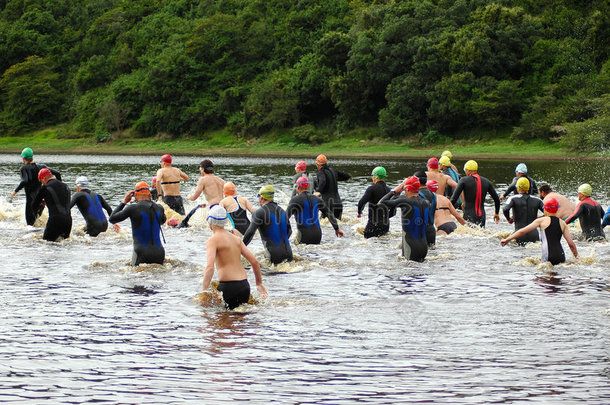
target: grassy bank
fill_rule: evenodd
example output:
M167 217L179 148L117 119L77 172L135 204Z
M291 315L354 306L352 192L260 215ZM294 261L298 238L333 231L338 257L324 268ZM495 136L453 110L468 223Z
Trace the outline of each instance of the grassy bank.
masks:
M451 140L442 137L436 142L427 142L416 136L402 140L390 140L374 136L374 129L361 128L341 135L334 135L333 141L316 145L305 143L296 143L289 130L272 132L257 139L244 139L224 131L218 131L206 135L206 139L199 139L184 137L176 139L160 136L153 138L114 137L105 142L97 142L91 137L86 138L68 137L64 135L65 129L59 126L16 137L0 137L0 152L9 153L17 153L27 146L33 148L36 153L136 154L155 154L170 153L180 155L253 155L278 156L312 156L323 152L334 156L371 157L426 157L439 155L442 150L449 149L456 155L474 158L490 158L513 159L520 157L548 159L579 158L598 158L602 156L580 156L570 152L558 144L544 141L512 141L507 133L475 133L463 134L459 139Z

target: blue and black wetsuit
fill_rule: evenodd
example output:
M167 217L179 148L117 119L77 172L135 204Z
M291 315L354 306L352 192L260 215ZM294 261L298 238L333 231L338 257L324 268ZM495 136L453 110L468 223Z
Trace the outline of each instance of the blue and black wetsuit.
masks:
M517 188L516 186L517 182L521 177L525 178L529 181L530 187L528 191L528 194L533 195L537 195L538 193L537 185L536 185L535 181L528 176L526 175L522 175L524 176L518 177L519 176L514 177L511 183L503 194L504 195L502 196L506 198L510 193L518 194Z
M426 235L429 246L434 245L436 240L436 230L434 222L434 215L436 210L437 204L437 199L436 194L427 188L420 188L419 195L428 201L430 205L429 216L430 216L428 225L426 229Z
M237 204L237 209L228 213L231 217L235 229L236 229L243 235L249 227L250 221L247 216L247 211L241 207L239 202L238 197L234 196L233 198Z
M368 187L360 200L359 200L357 208L358 214L361 215L364 207L368 202L368 221L364 230L364 237L368 238L381 236L388 233L390 224L389 220L390 212L388 208L384 205L379 205L378 203L381 198L391 191L384 181L379 181Z
M317 173L317 186L316 191L320 192L323 200L332 212L336 219L341 220L343 208L343 204L338 192L338 181L345 181L351 178L349 174L331 168L324 164Z
M44 199L49 213L49 217L43 235L43 239L50 241L56 241L59 237L68 238L70 234L72 226L72 219L70 213L70 192L68 186L64 183L57 179L50 179L40 190L32 203L33 206L39 206Z
M542 249L542 260L550 262L554 265L565 262L565 254L561 244L561 238L563 234L561 227L559 218L550 215L551 222L547 228L541 231Z
M286 211L289 218L294 215L297 224L298 234L297 238L299 243L310 244L319 244L321 241L322 233L319 221L319 211L327 216L335 231L340 229L332 213L325 204L324 200L305 191L293 197L290 201Z
M403 231L402 246L402 252L405 258L410 260L422 262L426 257L428 250L428 245L426 237L426 229L428 225L430 216L430 205L427 200L419 196L407 198L403 195L397 196L391 190L379 201L378 205L384 205L391 209L401 208L402 214L402 227Z
M265 250L269 253L271 262L277 264L286 261L293 261L293 256L289 240L292 230L285 211L274 202L272 200L256 210L253 215L251 223L243 237L243 242L247 245L250 243L258 228Z
M486 216L484 206L485 198L488 193L494 201L495 207L495 214L499 214L500 208L500 200L491 182L487 179L475 173L461 178L451 199L452 205L456 202L463 191L464 193L464 204L463 217L466 221L485 228Z
M301 177L305 177L308 179L308 183L309 185L307 191L313 194L316 188L317 184L317 180L316 176L307 172L304 172L299 174L295 174L293 178L293 189L291 197L293 197L297 195L296 190L296 184L297 180Z
M38 179L38 172L42 169L48 167L42 164L32 163L23 164L20 170L21 180L15 190L16 193L23 189L26 197L25 210L25 216L27 225L33 225L38 217L40 216L44 208L40 203L36 204L32 204L41 187L41 183ZM58 171L48 168L57 180L61 181L61 175Z
M536 219L538 211L544 213L544 206L542 200L529 194L519 194L510 198L503 208L503 213L507 220L510 220L510 210L512 210L515 231L516 231L528 225ZM534 229L525 235L517 239L518 244L523 245L529 242L535 242L539 240L539 234L538 229Z
M602 226L604 227L610 225L610 206L609 206L603 218Z
M70 208L76 205L86 221L86 233L91 236L96 236L108 229L108 222L106 216L103 211L105 209L110 217L112 213L112 209L102 196L84 188L83 190L74 194L70 203Z
M601 206L594 200L590 197L588 197L578 203L574 213L567 218L565 222L569 224L573 222L578 218L580 219L580 225L586 240L592 240L603 239L605 238L605 234L602 228L602 219L604 216L604 212Z
M142 200L137 203L127 206L123 203L119 204L115 209L109 219L109 223L117 223L129 218L131 221L134 252L131 264L135 266L142 263L154 263L163 264L165 256L165 251L161 241L161 224L165 223L166 219L163 207L149 200Z

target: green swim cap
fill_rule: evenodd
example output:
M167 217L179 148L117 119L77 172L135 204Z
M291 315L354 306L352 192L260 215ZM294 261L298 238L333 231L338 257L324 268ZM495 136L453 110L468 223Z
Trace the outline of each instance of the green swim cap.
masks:
M259 190L258 194L262 197L267 200L271 200L271 202L274 198L274 193L275 191L273 186L271 185L266 185L262 187Z
M381 166L377 166L379 167L375 167L372 172L372 176L374 176L378 178L379 179L383 179L387 176L387 172L385 168Z
M581 193L586 196L591 196L592 192L592 188L590 184L586 183L578 187L578 192Z
M33 158L33 150L29 147L27 147L23 149L21 155L22 158L31 159Z

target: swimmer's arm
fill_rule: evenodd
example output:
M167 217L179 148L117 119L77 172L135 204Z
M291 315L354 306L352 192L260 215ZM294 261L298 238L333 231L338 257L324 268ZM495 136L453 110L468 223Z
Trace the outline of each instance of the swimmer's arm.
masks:
M488 191L494 202L495 206L495 216L499 215L501 202L495 189L491 183L489 183Z
M243 242L246 246L250 243L260 224L263 223L263 219L260 217L265 214L262 209L255 211L252 217L252 220L250 224L243 237Z
M457 182L450 177L452 176L444 175L447 176L447 185L451 187L452 188L456 188L457 186Z
M540 226L540 224L541 220L545 217L541 217L533 221L532 223L525 227L520 229L512 234L508 237L504 239L501 240L501 245L504 246L510 241L514 239L522 236L526 234Z
M466 225L466 221L463 218L457 211L453 205L454 204L449 204L449 210L452 215L456 218L461 225Z
M203 192L204 186L203 181L204 183L204 177L200 178L197 184L197 186L193 194L187 196L187 200L188 199L192 201L195 201L201 194Z
M130 217L130 210L131 206L124 209L129 202L133 196L133 191L129 191L125 196L122 202L116 207L112 213L109 218L109 222L113 224L124 220Z
M579 202L579 203L575 210L565 221L566 224L569 224L576 220L580 215L582 213L583 207L581 202Z
M243 197L242 196L242 200L244 203L246 210L250 212L251 214L254 213L255 210L253 206L248 199L247 199Z
M107 212L109 216L112 214L112 209L110 206L101 195L98 194L99 199L102 206Z
M464 187L464 179L460 179L460 180L455 188L452 196L450 200L452 205L456 203L456 201L460 198L460 194L461 194ZM464 199L461 200L464 201Z
M339 171L337 169L337 180L340 181L346 181L350 179L351 177L351 175L345 172Z
M262 281L262 277L260 265L254 255L246 246L242 241L241 244L241 254L252 266L253 271L257 288L262 299L266 299L268 297L268 293Z
M336 232L339 232L342 234L342 232L340 232L338 224L336 218L335 218L333 213L322 199L318 197L314 197L314 198L318 198L318 206L320 211L326 215L333 228L338 236L340 235Z
M209 238L206 244L206 266L204 271L203 286L204 291L208 289L210 285L214 272L214 268L216 256L216 251L217 249L215 241L213 238Z
M364 194L360 200L359 201L357 207L357 211L358 215L361 215L365 205L370 201L371 195L372 194L371 190L372 186L368 188L367 188Z
M161 200L162 198L162 190L161 183L163 180L163 175L162 177L163 170L161 169L159 169L156 174L157 181L156 183L156 187L158 195L158 200Z
M31 206L36 207L38 207L42 202L42 201L46 196L46 189L45 187L41 187L33 201Z
M180 177L183 181L189 181L190 179L188 175L183 172L179 169L178 168Z
M513 206L513 199L511 198L504 206L502 210L504 215L508 222L509 220L510 222L510 210Z
M563 230L563 235L575 258L578 257L578 253L577 248L571 237L568 226L566 225Z
M75 193L72 197L70 203L70 209L72 209L75 204L76 204L78 199L79 199L80 195L80 193ZM110 215L110 212L109 213Z

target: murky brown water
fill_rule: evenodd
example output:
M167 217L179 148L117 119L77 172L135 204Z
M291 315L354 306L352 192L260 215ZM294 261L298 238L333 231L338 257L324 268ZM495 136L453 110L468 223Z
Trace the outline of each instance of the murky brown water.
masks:
M610 400L608 335L610 331L610 243L576 242L582 257L551 269L540 262L540 245L499 247L499 236L507 235L513 227L505 222L482 231L463 228L439 241L423 264L400 259L400 225L394 220L390 236L365 241L359 232L366 218L356 219L355 207L369 181L371 168L381 163L388 169L390 186L424 165L421 161L331 160L331 164L355 177L339 187L346 204L346 219L340 224L347 237L338 240L326 222L322 246L292 246L298 261L273 267L263 261L269 299L228 313L217 303L202 305L196 298L200 292L206 240L210 233L198 214L189 229L165 229L167 264L129 268L132 245L128 222L120 234L109 232L92 239L78 230L85 223L75 209L73 237L59 243L43 242L40 231L26 226L23 217L23 191L9 204L8 195L18 182L19 156L0 155L0 256L5 264L0 274L1 331L0 338L0 402L43 403L217 403L247 401L258 403L481 403L514 402L607 404ZM71 189L76 175L87 174L92 184L114 207L137 180L150 180L158 167L158 156L36 156L36 161L60 169ZM231 158L214 158L218 175L237 184L238 192L254 201L257 189L266 182L280 188L280 204L287 205L295 159ZM586 181L594 185L594 197L606 208L610 200L610 162L527 162L534 179L549 182L559 191L575 198L577 185ZM480 161L481 173L502 188L511 180L516 162ZM173 163L194 178L183 189L183 196L195 187L199 158L176 157ZM262 259L262 245L257 235L249 247Z

